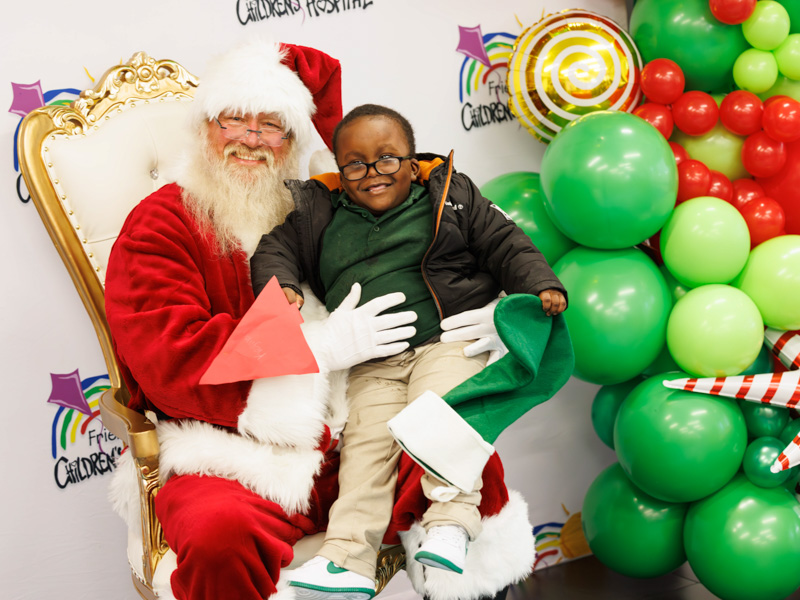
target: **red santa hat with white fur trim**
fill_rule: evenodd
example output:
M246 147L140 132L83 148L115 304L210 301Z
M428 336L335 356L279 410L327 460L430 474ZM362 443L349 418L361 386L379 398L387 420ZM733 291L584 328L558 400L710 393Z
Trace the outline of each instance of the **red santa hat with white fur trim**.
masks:
M275 113L280 116L286 131L291 133L296 143L303 149L311 140L311 126L315 127L328 148L332 148L332 135L334 127L342 119L341 84L341 70L339 61L314 48L280 43L254 38L235 47L209 62L195 95L193 112L195 127L227 111L239 114Z

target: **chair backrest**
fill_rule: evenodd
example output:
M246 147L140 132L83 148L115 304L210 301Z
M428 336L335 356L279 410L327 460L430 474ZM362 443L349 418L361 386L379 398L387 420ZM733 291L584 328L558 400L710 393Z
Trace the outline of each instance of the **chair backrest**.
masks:
M127 63L107 70L93 89L84 91L70 106L46 106L33 111L23 120L18 139L20 167L30 194L50 235L70 274L94 325L105 358L112 387L124 388L111 345L104 305L105 271L110 251L129 212L140 200L170 181L167 173L191 140L189 109L198 80L175 61L154 59L139 51Z

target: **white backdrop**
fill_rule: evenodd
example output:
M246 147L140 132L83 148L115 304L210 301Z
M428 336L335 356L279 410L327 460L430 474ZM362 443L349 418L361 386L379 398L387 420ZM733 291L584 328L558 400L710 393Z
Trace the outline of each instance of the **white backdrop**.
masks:
M344 110L365 102L385 103L405 114L416 128L418 150L445 153L454 148L456 168L480 184L510 171L538 171L544 147L512 119L474 126L468 109L506 101L504 68L498 69L476 87L463 81L460 70L467 57L459 51L459 27L480 27L484 37L492 33L497 63L520 33L545 15L566 8L588 8L626 25L625 0L341 0L147 0L136 3L114 3L86 0L78 4L45 0L35 3L6 3L0 30L4 48L0 62L0 104L10 108L0 120L0 145L4 148L0 176L0 276L3 282L0 361L6 417L1 449L6 462L0 506L0 578L8 600L39 600L43 598L136 600L125 558L123 524L111 511L105 498L112 458L120 443L101 434L95 397L107 382L103 360L89 319L20 181L13 145L21 117L37 103L71 99L112 65L142 49L155 58L174 59L201 76L207 59L248 34L270 34L277 40L317 47L342 60ZM590 422L590 405L597 387L573 379L554 399L530 412L496 442L505 463L509 485L523 492L530 505L531 523L543 526L541 552L555 550L538 564L545 567L562 559L558 544L561 524L579 510L588 484L615 456L597 440ZM391 598L416 598L401 576L386 593Z

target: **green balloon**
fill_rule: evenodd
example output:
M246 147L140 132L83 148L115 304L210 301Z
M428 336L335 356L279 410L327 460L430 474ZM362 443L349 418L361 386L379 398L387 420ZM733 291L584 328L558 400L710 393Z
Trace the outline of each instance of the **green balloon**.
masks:
M787 38L774 52L780 74L786 77L796 80L800 79L800 33L796 33L788 36Z
M786 235L773 238L759 245L751 251L749 259L734 284L751 298L761 313L764 322L768 327L784 330L793 330L800 329L800 276L800 235Z
M773 0L761 0L756 3L754 11L748 19L742 23L742 29L745 39L755 48L762 50L770 51L780 46L789 34L790 28L790 17L784 6Z
M761 437L778 437L789 422L789 418L788 409L782 407L765 404L758 402L752 402L741 399L737 401L744 416L749 438L753 439Z
M599 250L578 246L563 256L553 267L555 273L569 292L570 304L565 314L575 353L575 376L586 381L603 385L621 383L638 375L657 357L664 343L664 331L672 303L663 278L655 264L639 249Z
M525 233L529 236L551 265L577 244L559 231L546 212L541 191L539 174L532 172L511 172L494 178L481 186L481 193L505 211Z
M750 482L744 474L739 474L727 485L715 494L692 505L688 510L684 532L685 547L690 566L700 581L710 592L726 600L784 600L800 586L800 503L783 487L767 489L759 487Z
M628 113L616 111L599 111L578 118L562 129L547 147L541 164L541 181L548 213L560 230L579 244L602 249L613 249L634 246L655 234L663 225L671 213L677 193L677 169L674 157L668 143L658 131L644 120Z
M746 50L736 59L733 69L734 81L739 88L758 94L763 93L775 85L779 73L776 59L772 52L751 48Z
M661 232L660 247L664 263L672 275L680 282L692 288L709 283L727 283L733 280L745 266L750 253L750 237L747 224L740 212L730 203L718 198L704 196L685 201L677 206Z
M659 269L664 278L673 300L673 304L682 297L692 288L678 281L670 272L665 264L660 264Z
M683 545L683 528L688 505L665 502L649 496L629 481L619 464L614 464L600 473L590 486L585 496L581 513L583 531L592 552L604 564L613 570L629 577L648 578L663 575L679 567L686 560Z
M777 95L784 95L792 98L800 102L800 82L781 75L779 75L775 84L768 90L758 95L761 100L765 101L771 97Z
M747 443L747 434L743 416L736 402L727 398L665 388L662 381L686 377L684 373L669 373L652 377L637 386L627 397L620 408L615 424L614 443L619 462L633 483L647 493L661 500L673 502L689 502L699 500L724 486L739 469Z
M790 33L800 33L800 3L795 0L777 0L786 10L790 18Z
M727 285L711 284L693 289L676 303L670 315L667 328L667 344L672 357L681 368L694 376L705 377L720 377L738 374L754 362L763 344L763 323L756 305L744 294L735 288Z
M731 71L736 58L750 46L745 39L740 25L725 25L715 18L710 10L708 0L639 0L634 6L631 14L629 30L646 64L657 58L668 58L680 65L686 80L686 89L707 91L730 90L732 86Z
M614 450L613 433L615 420L620 406L630 391L641 382L641 378L637 377L631 380L617 384L602 386L597 392L593 400L591 411L591 418L594 429L601 441L610 448Z
M722 123L718 122L710 132L699 136L690 136L675 128L670 139L683 147L692 159L701 161L711 170L719 171L731 180L750 177L742 162L741 153L745 138L729 131Z
M769 488L780 486L794 475L792 469L781 471L777 473L771 473L771 467L785 446L778 438L765 436L754 439L747 447L743 460L743 470L749 481L760 487Z

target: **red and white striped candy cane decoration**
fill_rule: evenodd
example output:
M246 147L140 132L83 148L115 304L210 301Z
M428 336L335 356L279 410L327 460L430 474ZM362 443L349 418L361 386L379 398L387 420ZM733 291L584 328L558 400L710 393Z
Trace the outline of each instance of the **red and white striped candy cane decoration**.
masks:
M765 342L772 352L788 370L793 370L800 369L800 331L786 331L770 328L765 329Z
M733 376L717 378L686 378L663 382L664 386L673 389L677 389L746 400L790 408L796 407L800 401L800 370L781 373L771 373L741 376Z
M770 469L772 473L777 473L783 470L786 470L800 463L800 434L798 434L786 448L781 453L777 458L775 462L771 465Z

